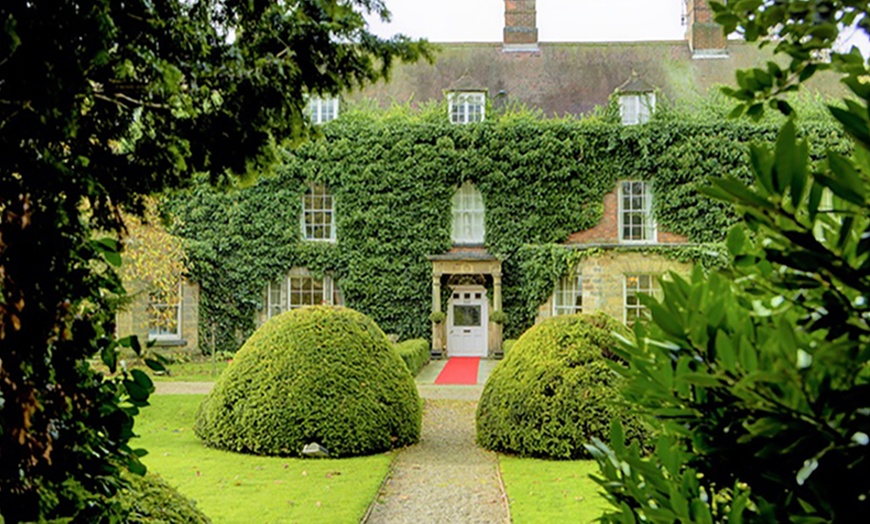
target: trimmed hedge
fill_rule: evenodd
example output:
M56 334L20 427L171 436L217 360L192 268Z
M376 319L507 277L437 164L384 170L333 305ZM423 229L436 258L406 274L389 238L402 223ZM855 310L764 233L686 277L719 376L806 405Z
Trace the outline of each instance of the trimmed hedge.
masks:
M639 419L628 414L626 409L618 404L620 379L609 367L607 361L615 344L614 332L627 332L623 325L603 313L591 315L570 315L551 318L531 328L521 336L493 371L484 388L477 412L477 441L484 448L496 451L514 453L524 456L570 459L589 457L584 447L594 436L607 441L612 418L619 417L622 421L628 438L643 439L646 430Z
M517 341L517 339L507 339L503 341L502 348L502 352L505 357L506 357L513 347Z
M271 319L258 329L241 348L200 407L194 429L207 445L228 450L270 455L298 456L306 444L316 442L327 448L333 458L369 454L414 443L419 439L423 407L412 376L386 336L370 318L351 309L329 306L315 306L290 311Z
M122 469L122 476L130 485L129 489L120 490L115 498L120 505L122 511L126 516L124 522L130 524L173 524L177 523L200 524L207 524L212 521L197 508L194 502L181 494L157 475L149 473L143 476L128 473Z
M416 376L423 367L429 362L430 356L430 345L428 341L424 339L419 338L405 341L394 345L397 352L404 362L411 374Z

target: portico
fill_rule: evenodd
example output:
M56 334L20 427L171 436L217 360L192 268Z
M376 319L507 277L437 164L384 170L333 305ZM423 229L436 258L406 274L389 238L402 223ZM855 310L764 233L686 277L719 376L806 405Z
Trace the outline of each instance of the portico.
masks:
M501 348L502 324L490 321L493 312L502 311L502 262L482 248L460 249L455 248L446 254L429 256L433 264L432 283L432 313L446 313L441 321L433 314L432 329L432 353L436 355L489 357ZM442 309L442 302L446 302L446 311Z

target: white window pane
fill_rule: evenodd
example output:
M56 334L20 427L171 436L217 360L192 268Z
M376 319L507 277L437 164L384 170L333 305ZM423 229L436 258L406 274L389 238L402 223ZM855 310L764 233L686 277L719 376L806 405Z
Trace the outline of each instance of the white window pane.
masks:
M481 195L471 182L466 181L453 196L452 226L453 242L458 243L483 243L485 235L485 211Z

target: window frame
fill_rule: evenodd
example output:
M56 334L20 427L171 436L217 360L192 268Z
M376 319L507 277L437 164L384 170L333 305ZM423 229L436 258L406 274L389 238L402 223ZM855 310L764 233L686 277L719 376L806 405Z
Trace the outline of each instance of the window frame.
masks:
M147 317L148 340L159 341L174 341L182 339L183 298L183 284L180 279L178 284L177 301L174 305L164 302L160 303L153 301L154 293L147 294L149 299L146 307ZM158 332L153 332L152 321L152 308L156 307L176 308L175 328L175 332L161 331L161 326L157 325L156 328Z
M583 313L583 278L581 273L576 271L562 276L557 283L554 291L552 309L553 316ZM573 300L566 302L564 300L565 296L570 296ZM576 304L578 296L580 299L580 306ZM559 304L561 295L563 304ZM567 303L571 305L564 305Z
M632 92L620 93L618 98L619 106L620 120L623 125L637 125L644 124L650 121L655 110L656 102L656 97L655 92Z
M324 242L336 242L335 198L324 184L320 184L310 183L307 187L302 196L302 211L300 217L301 236L303 241ZM329 198L330 207L308 208L308 197L310 193L315 198L319 198L322 206L325 199ZM329 223L325 224L309 223L308 216L314 216L319 213L328 213L329 217ZM329 227L329 232L328 236L320 237L313 235L317 227ZM315 193L319 189L321 193Z
M451 198L451 239L454 245L485 245L486 231L486 206L482 194L471 181L467 180L458 187ZM466 234L457 234L457 217L461 223L458 227L464 229ZM475 235L475 226L479 226L480 235ZM459 207L456 205L459 198ZM467 206L469 199L471 203ZM475 206L479 203L479 207Z
M654 186L651 181L633 179L629 180L619 181L617 194L618 202L617 210L618 216L618 238L620 243L633 244L650 244L658 242L657 233L657 224L653 215ZM643 191L641 195L643 199L643 210L631 209L625 209L625 188L626 184L643 184ZM643 221L641 226L643 233L643 238L626 238L625 231L627 214L629 214L641 216Z
M306 106L306 113L313 125L321 125L336 119L339 117L339 101L338 97L328 96L309 96ZM331 113L331 117L327 116Z
M448 93L448 119L451 124L463 125L484 122L486 118L486 91L458 91ZM473 115L477 118L472 118L472 113L471 109L475 109Z
M266 310L265 321L288 311L312 305L320 305L324 304L339 305L343 304L343 298L331 275L326 274L319 278L303 268L295 268L279 280L274 280L268 283L265 290L265 302ZM316 281L320 283L320 293L319 300L313 299L317 296L313 294L311 304L301 303L293 304L294 296L303 296L294 292L293 280L310 280L312 283ZM279 299L277 304L273 299L273 293L277 289ZM312 285L312 290L316 287Z
M649 309L641 303L638 295L642 293L656 297L659 293L659 285L658 281L659 275L655 273L623 273L623 323L630 327L638 318L649 318ZM628 304L629 291L632 291L632 296L637 297L637 304ZM641 276L649 279L649 285L646 289L640 285ZM629 287L629 281L632 278L638 278L637 285ZM635 311L635 314L629 315L629 310Z

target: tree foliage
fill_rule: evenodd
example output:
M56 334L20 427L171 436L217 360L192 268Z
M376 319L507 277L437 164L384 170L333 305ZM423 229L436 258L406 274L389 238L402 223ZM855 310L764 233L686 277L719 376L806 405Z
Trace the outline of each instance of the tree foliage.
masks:
M114 305L124 292L114 268L119 262L118 236L123 230L121 210L142 211L142 196L184 184L196 172L208 172L215 182L270 162L276 143L305 134L304 98L307 93L334 93L384 77L394 59L412 60L428 53L427 45L400 37L385 41L367 32L363 11L388 16L381 0L307 0L242 2L233 0L57 0L11 0L0 3L0 215L0 428L0 510L7 521L71 518L95 521L114 510L94 501L117 490L119 463L141 470L137 452L129 447L135 413L147 400L151 381L136 372L111 382L90 370L85 358L99 354L114 371L118 341L114 340Z
M663 282L663 300L647 299L653 319L647 326L639 325L620 353L628 361L626 398L655 419L663 432L653 455L644 457L636 446L625 447L621 428L615 424L609 445L597 440L590 448L600 463L599 480L613 506L605 522L848 522L868 512L870 492L870 395L868 297L870 289L870 137L868 130L870 91L860 80L869 70L858 52L833 53L831 63L819 64L814 52L831 46L841 21L867 30L866 2L741 2L714 6L727 32L741 26L748 40L773 34L777 51L792 57L788 75L772 89L759 69L738 75L739 89L731 91L751 116L763 111L766 104L789 114L791 109L770 98L799 85L822 67L839 72L855 97L830 111L857 145L852 156L829 151L823 160L812 162L807 141L797 137L793 120L784 124L773 147L756 144L750 150L753 185L728 178L714 179L707 194L734 204L742 220L729 234L726 243L733 263L722 272Z

